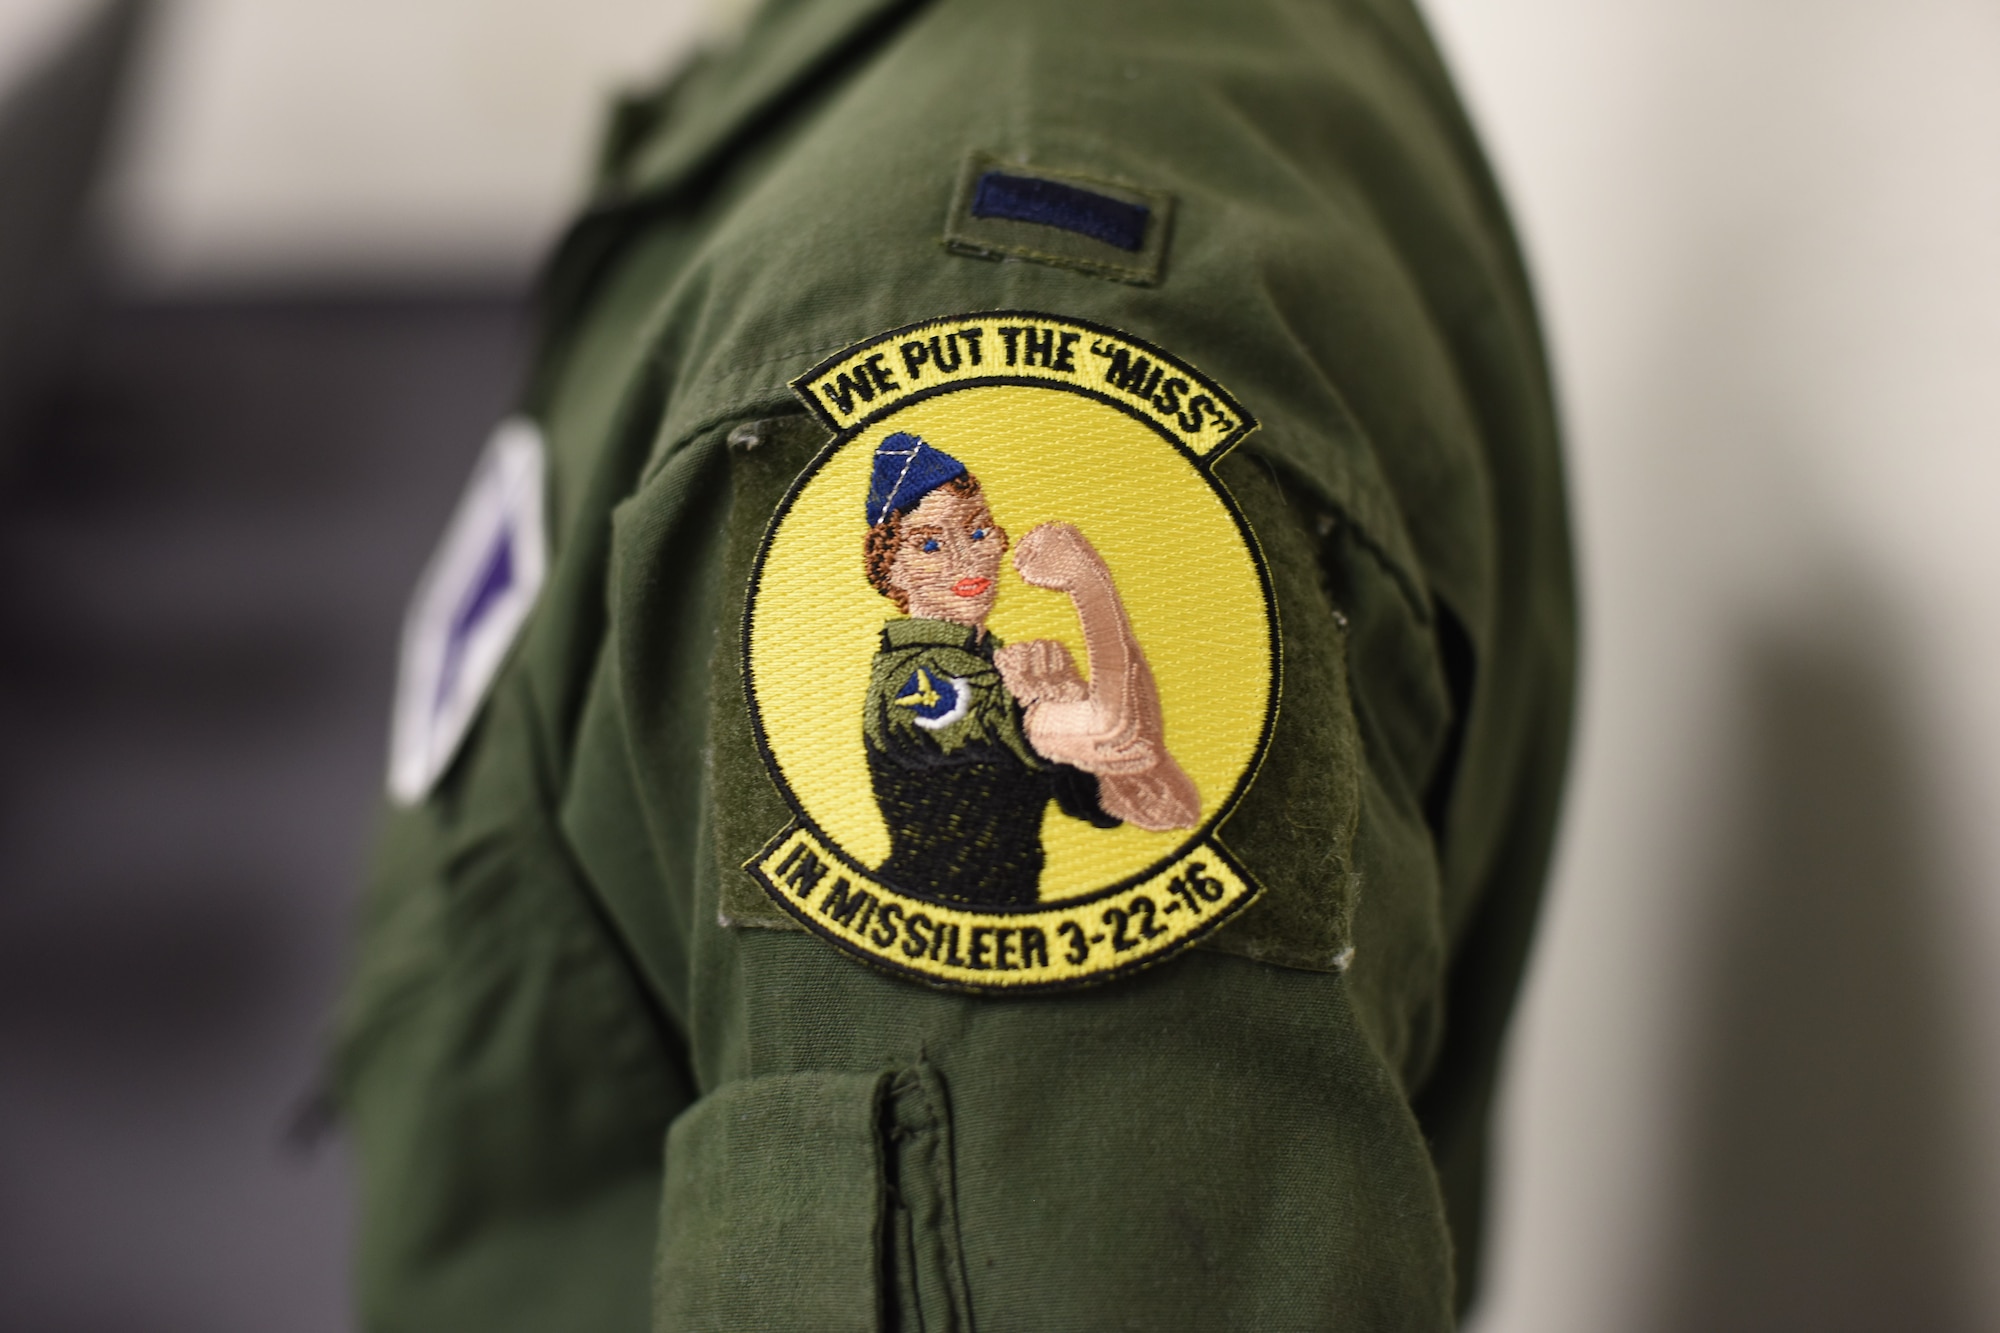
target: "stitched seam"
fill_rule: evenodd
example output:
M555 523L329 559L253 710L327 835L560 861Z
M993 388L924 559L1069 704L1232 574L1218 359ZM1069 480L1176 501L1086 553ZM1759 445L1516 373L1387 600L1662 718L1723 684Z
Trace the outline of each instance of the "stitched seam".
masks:
M1268 469L1283 492L1298 488L1322 503L1329 512L1338 517L1341 530L1352 535L1353 542L1383 569L1419 623L1427 628L1433 623L1428 594L1415 575L1398 561L1355 514L1352 507L1327 495L1319 485L1301 476L1282 460L1257 449L1253 443L1249 455Z
M753 369L800 356L823 357L827 354L850 345L846 340L807 348L791 350L755 361L737 363L737 372Z
M693 442L726 425L780 420L806 416L805 408L786 390L774 410L760 410L758 404L773 400L748 395L734 400L728 408L713 412L693 423L679 433L672 442L663 448L656 445L657 452L648 462L627 498L642 491L670 460ZM782 410L789 403L792 411Z
M1111 261L1057 254L1014 243L976 241L960 237L946 237L946 247L971 255L982 256L1001 255L1028 258L1049 264L1147 279L1158 279L1159 268L1139 268Z
M1347 530L1353 533L1356 545L1380 565L1400 592L1419 623L1428 628L1432 622L1432 613L1427 595L1417 584L1415 576L1405 570L1366 529L1340 506L1336 505Z

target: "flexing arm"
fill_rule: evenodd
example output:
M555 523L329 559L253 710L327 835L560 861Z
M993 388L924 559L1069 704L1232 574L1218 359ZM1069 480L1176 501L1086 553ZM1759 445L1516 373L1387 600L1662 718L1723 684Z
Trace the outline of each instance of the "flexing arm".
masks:
M995 660L1009 688L1024 705L1024 728L1037 753L1097 775L1105 811L1138 827L1154 830L1192 827L1199 822L1200 802L1197 788L1167 750L1157 687L1107 566L1082 533L1071 524L1054 523L1037 526L1022 539L1013 559L1027 583L1069 594L1078 616L1088 657L1090 680L1083 683L1066 648L1049 640L1004 647Z

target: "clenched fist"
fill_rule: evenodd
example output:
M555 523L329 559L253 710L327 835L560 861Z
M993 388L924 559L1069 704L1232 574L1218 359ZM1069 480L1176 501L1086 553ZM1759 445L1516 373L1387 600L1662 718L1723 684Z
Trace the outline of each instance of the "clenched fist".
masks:
M1053 522L1037 526L1021 539L1014 557L1015 567L1025 581L1034 586L1074 594L1088 581L1099 578L1109 583L1109 572L1102 559L1081 531L1069 523Z

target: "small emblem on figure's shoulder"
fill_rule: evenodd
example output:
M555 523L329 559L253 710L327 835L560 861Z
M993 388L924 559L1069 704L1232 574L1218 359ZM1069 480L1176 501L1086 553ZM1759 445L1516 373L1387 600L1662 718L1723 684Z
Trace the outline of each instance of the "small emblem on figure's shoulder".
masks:
M1008 993L1089 983L1166 958L1216 928L1258 893L1215 834L1258 766L1278 703L1278 631L1262 557L1213 466L1255 423L1223 389L1167 352L1117 330L1040 313L998 312L938 320L880 335L833 357L793 385L836 434L774 515L753 571L744 624L745 691L764 758L796 816L745 868L799 921L864 960L934 984Z
M968 710L971 694L967 678L933 676L920 666L906 683L905 692L895 699L896 706L910 709L912 721L918 726L930 730L941 729L963 718Z

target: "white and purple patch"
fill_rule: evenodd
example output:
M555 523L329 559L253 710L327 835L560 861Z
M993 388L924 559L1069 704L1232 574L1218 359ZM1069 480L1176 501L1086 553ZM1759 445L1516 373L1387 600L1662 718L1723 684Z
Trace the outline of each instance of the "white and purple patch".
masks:
M390 750L388 795L400 805L422 802L452 760L543 584L547 565L544 507L545 446L538 426L518 416L498 425L415 591L405 619Z

